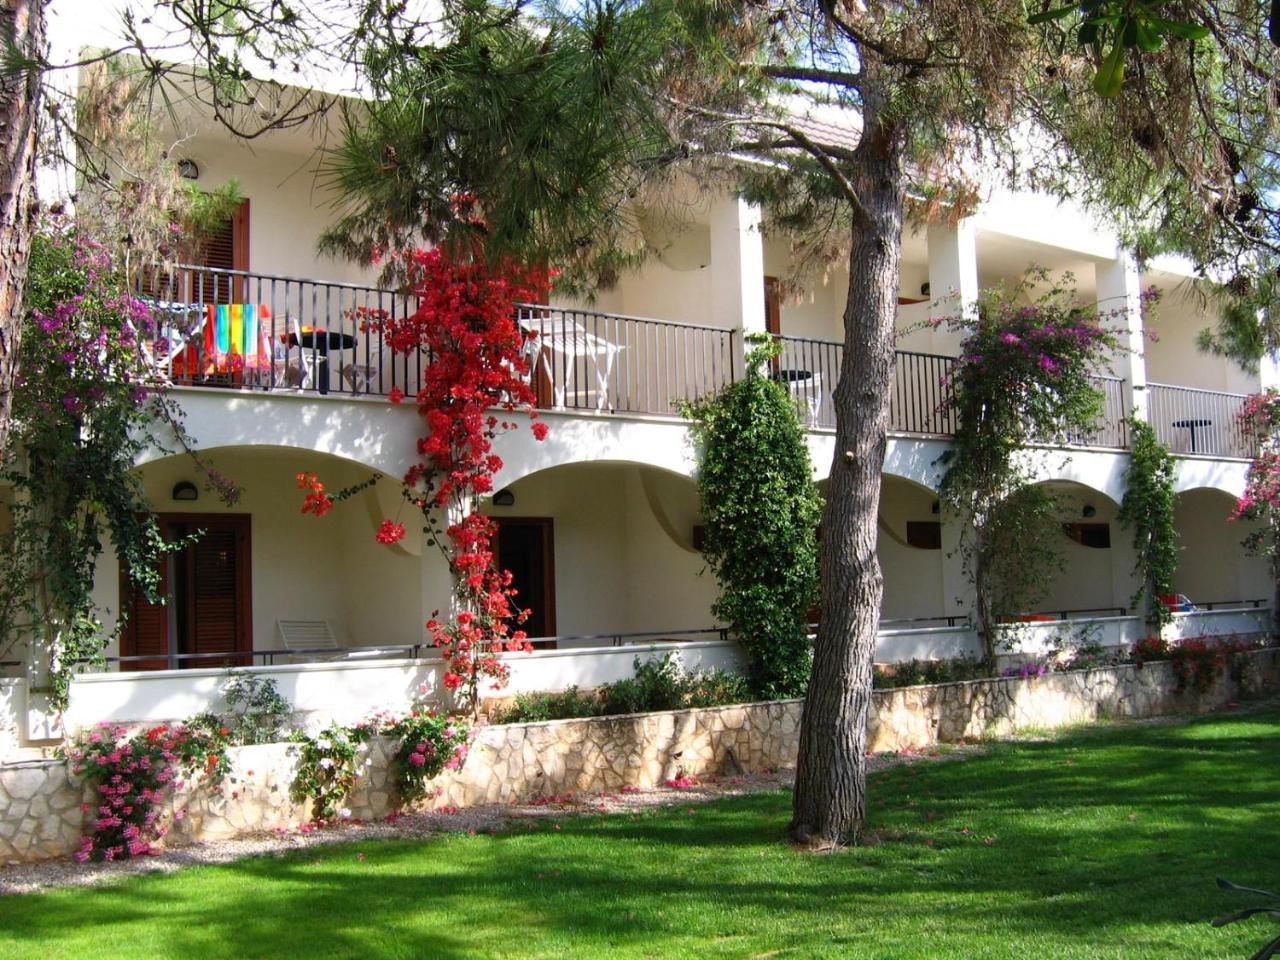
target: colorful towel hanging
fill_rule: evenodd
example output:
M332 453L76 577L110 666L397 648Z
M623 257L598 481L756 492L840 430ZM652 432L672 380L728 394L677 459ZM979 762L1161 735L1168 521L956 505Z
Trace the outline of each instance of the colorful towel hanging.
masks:
M206 317L201 341L203 358L200 367L204 376L234 372L245 368L258 369L271 365L273 353L270 346L269 322L273 314L266 305L234 304L211 305L206 306ZM193 356L188 369L195 370L196 366Z

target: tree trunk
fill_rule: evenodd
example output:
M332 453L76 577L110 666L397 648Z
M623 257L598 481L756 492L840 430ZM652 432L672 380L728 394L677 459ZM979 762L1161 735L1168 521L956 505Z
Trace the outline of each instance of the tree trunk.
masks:
M836 447L823 519L821 620L815 646L813 669L803 711L790 835L795 842L821 848L856 840L864 817L866 722L871 699L872 667L884 584L877 556L877 519L889 407L905 187L901 138L892 126L878 123L873 96L864 103L865 134L848 172L864 211L854 218L841 375L833 395L836 415Z
M23 314L24 294L32 233L34 229L36 211L34 183L37 117L40 95L39 71L31 69L0 76L0 461L4 456L7 444ZM0 0L0 35L25 57L34 58L43 46L43 0Z

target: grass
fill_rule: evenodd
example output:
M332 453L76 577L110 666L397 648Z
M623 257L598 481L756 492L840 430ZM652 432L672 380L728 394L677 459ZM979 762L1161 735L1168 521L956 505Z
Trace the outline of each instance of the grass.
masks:
M1215 875L1274 889L1280 837L1280 707L1176 724L1110 725L1043 742L996 744L987 754L963 760L898 766L873 776L870 824L876 843L826 857L797 853L780 842L789 807L787 793L761 794L632 815L570 819L490 836L447 835L421 842L358 842L170 874L136 877L108 886L0 899L0 958L136 958L772 957L891 958L1245 958L1273 932L1265 917L1214 931L1206 921L1244 903L1214 888Z

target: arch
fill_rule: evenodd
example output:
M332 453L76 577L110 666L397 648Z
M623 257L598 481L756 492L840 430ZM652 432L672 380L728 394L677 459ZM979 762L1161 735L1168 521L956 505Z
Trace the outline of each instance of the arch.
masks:
M382 400L281 394L244 393L206 389L174 390L195 446L202 451L229 447L294 449L326 454L357 463L393 477L403 476L416 457L416 443L422 424L413 406L396 406ZM168 457L171 451L150 445L138 458L139 465Z
M1272 590L1265 561L1248 553L1243 544L1244 538L1257 526L1251 521L1234 522L1229 519L1236 504L1236 496L1220 487L1207 485L1188 488L1175 493L1174 520L1179 537L1179 564L1173 580L1175 592L1184 594L1197 603L1270 598Z

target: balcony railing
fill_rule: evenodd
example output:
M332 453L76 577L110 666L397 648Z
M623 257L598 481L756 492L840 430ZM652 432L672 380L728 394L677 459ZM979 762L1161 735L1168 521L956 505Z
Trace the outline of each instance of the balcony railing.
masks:
M1092 447L1122 449L1128 446L1126 419L1128 411L1126 384L1123 378L1107 375L1096 375L1092 378L1094 387L1103 393L1103 411L1100 419L1093 430L1071 440L1076 445Z
M364 322L375 315L400 320L418 307L414 296L372 286L199 267L182 266L142 271L137 291L154 306L157 333L149 345L161 374L178 385L384 397L396 389L411 397L420 388L425 355L393 353L377 325ZM541 408L675 416L680 401L695 400L734 381L735 331L592 311L521 304L517 319L526 333L530 378ZM1246 458L1253 452L1237 421L1244 395L1150 383L1150 418L1159 438L1177 453ZM897 350L890 388L890 430L918 436L951 436L955 430L954 413L946 408L953 357ZM809 427L835 427L832 393L840 375L841 342L782 336L782 351L770 374L789 389ZM1105 395L1105 411L1097 428L1084 435L1053 439L1091 447L1126 448L1126 385L1119 377L1101 376L1095 379Z
M1159 440L1175 453L1248 459L1253 456L1253 446L1241 428L1239 414L1246 399L1245 395L1213 391L1155 383L1148 383L1149 420Z
M733 331L601 312L526 304L519 307L518 321L530 338L527 343L532 382L540 407L569 410L674 415L680 401L693 401L734 381Z
M174 384L274 391L295 391L354 396L386 396L395 388L410 396L419 391L426 355L393 353L378 325L365 322L377 316L397 320L411 315L417 306L416 297L370 286L197 267L184 266L144 272L138 282L138 292L153 305L158 331L152 346L157 367ZM693 400L733 381L733 331L581 310L520 305L517 318L526 335L531 384L542 408L675 415L680 400Z
M899 433L930 436L949 436L955 432L954 414L943 406L949 394L949 377L955 359L951 357L896 350L890 390L890 430ZM785 336L781 336L782 351L771 374L786 386L796 399L803 418L813 427L835 428L835 414L832 394L839 377L843 346L840 342Z
M420 388L424 356L392 353L380 330L364 322L368 317L405 318L417 308L416 298L371 286L198 267L178 267L144 270L136 281L137 294L152 304L157 326L153 358L163 374L175 384L274 391L295 391L358 396L387 396L394 387L411 396Z

